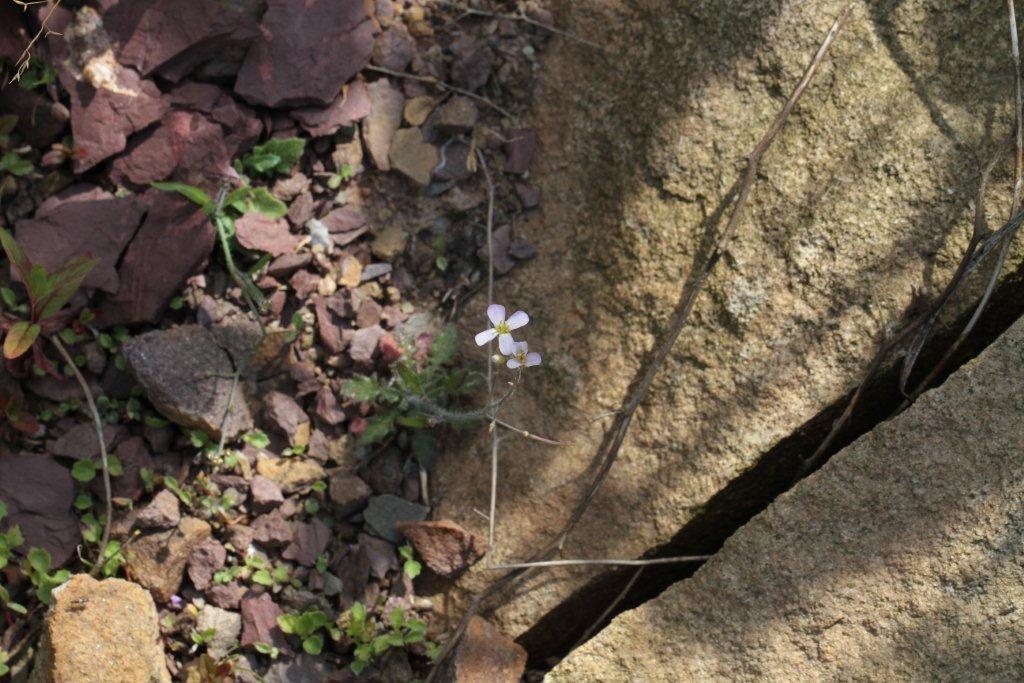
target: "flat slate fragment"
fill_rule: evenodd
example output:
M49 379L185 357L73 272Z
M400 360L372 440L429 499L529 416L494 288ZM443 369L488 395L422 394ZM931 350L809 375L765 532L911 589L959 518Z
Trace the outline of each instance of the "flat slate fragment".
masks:
M251 103L271 107L283 107L332 103L341 91L344 84L368 64L373 44L374 28L361 2L330 0L270 0L261 25L261 37L253 43L239 72L235 87L236 93Z

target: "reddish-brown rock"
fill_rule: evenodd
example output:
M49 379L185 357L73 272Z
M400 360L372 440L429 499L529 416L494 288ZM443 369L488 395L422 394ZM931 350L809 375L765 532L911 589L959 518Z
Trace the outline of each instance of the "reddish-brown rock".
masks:
M481 559L486 554L487 545L484 539L449 520L402 522L395 526L413 545L418 555L432 571L447 578L454 578Z
M354 80L343 88L342 93L327 107L313 107L293 110L291 115L312 137L320 137L332 135L342 127L349 126L362 119L370 113L370 101L366 83L361 80Z
M440 679L454 683L518 683L525 669L527 654L522 647L500 632L480 616L472 616L465 632L454 651L444 665Z
M344 83L366 66L372 49L374 29L362 2L330 0L270 0L261 25L261 37L253 43L239 72L235 87L237 93L251 103L271 107L281 107L312 104L330 105L339 94Z

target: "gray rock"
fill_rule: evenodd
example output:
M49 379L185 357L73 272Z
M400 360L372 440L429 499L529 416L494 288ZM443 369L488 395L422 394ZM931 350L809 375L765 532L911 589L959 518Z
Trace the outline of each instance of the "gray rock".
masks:
M276 482L259 475L255 475L250 482L250 488L254 512L261 514L269 511L283 503L284 499L281 489Z
M371 498L363 514L367 530L379 537L396 544L401 542L403 537L396 527L397 523L411 521L420 521L426 518L430 508L419 504L410 502L397 496L388 494Z
M236 387L234 400L229 403L234 367L228 354L218 343L212 332L198 325L185 325L165 330L157 330L133 338L124 344L123 351L130 370L154 406L167 418L187 428L202 430L219 439L221 423L227 411L225 430L230 439L253 427L253 420L242 382Z
M144 530L164 530L176 527L180 521L180 501L174 493L167 489L162 489L149 504L139 510L135 523L138 528Z
M337 508L338 516L345 517L359 511L368 501L372 492L369 486L359 476L343 471L336 471L330 476L328 492L331 500Z
M476 124L479 114L476 104L470 98L462 96L454 96L433 112L428 121L429 125L444 133L453 134L462 134L470 132Z
M175 529L169 531L157 532L145 535L134 541L124 552L126 559L126 569L137 583L148 589L158 603L165 604L179 590L190 555L193 549L211 535L211 527L207 522L191 517L184 517Z
M1024 320L1019 321L977 358L899 416L882 424L831 458L821 470L796 485L727 540L724 548L691 578L678 583L647 604L618 616L607 628L563 661L545 680L551 681L684 680L1010 680L1019 677L1024 626L1014 606L1024 601L1023 531L1020 502L1024 497L1024 411L1020 390L1024 377Z
M207 643L207 653L216 660L226 656L233 647L238 644L242 628L242 619L241 614L216 607L212 605L205 605L200 611L196 620L196 630L202 632L212 628L215 633L212 640Z

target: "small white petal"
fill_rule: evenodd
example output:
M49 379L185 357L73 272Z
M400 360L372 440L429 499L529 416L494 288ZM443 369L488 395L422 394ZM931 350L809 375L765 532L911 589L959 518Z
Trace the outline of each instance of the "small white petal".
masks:
M506 363L507 367L511 369L516 369L520 367L520 362L513 358L509 358Z
M539 353L534 352L527 354L525 363L527 367L532 367L541 364L541 357Z
M493 339L498 336L498 333L493 329L488 329L477 334L475 337L476 344L479 346L486 344Z
M505 356L512 355L515 351L516 343L510 334L502 334L498 336L499 348L502 354L507 355Z
M517 311L508 318L507 323L510 329L517 329L526 325L530 320L528 315L523 311Z
M506 310L504 306L499 304L491 304L487 309L487 315L492 324L496 326L505 320L505 314Z
M521 354L519 353L526 354L528 351L528 344L525 340L520 342L514 342L514 347L511 353L517 355Z

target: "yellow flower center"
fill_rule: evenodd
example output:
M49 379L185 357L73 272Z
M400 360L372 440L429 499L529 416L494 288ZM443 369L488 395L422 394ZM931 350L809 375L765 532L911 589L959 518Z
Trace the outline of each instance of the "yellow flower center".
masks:
M495 325L494 330L499 334L509 334L511 331L506 321L503 321Z

